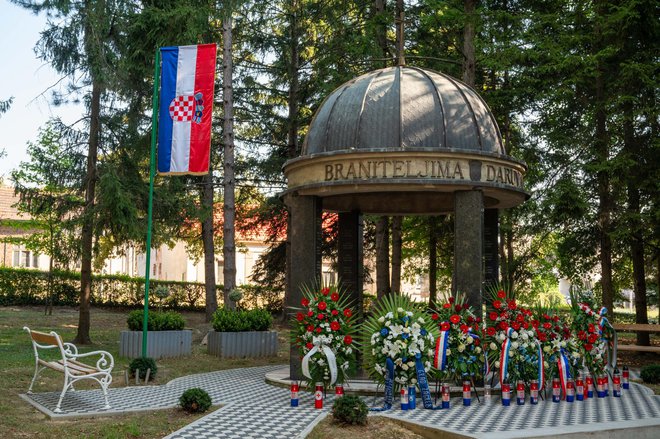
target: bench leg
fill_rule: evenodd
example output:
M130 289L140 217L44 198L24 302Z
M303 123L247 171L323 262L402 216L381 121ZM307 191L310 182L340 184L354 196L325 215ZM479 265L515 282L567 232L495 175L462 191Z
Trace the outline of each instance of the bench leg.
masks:
M112 381L112 377L110 373L105 377L101 378L100 382L104 395L105 400L105 404L104 408L106 409L110 409L111 407L108 400L108 388Z
M61 406L61 404L66 392L70 386L72 386L73 382L65 375L64 385L59 399L55 409L54 412L57 413L62 413Z
M32 393L32 389L34 384L40 373L40 371L44 368L40 368L37 362L35 365L35 370L34 375L31 382L27 393L30 394Z

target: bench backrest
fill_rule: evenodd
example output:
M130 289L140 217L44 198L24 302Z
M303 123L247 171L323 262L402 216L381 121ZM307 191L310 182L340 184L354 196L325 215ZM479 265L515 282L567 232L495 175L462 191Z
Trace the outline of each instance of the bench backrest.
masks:
M30 334L35 355L37 359L39 358L38 349L51 349L58 348L63 359L66 363L66 357L64 345L60 336L56 332L52 331L48 333L37 331L32 331L27 327L22 328Z

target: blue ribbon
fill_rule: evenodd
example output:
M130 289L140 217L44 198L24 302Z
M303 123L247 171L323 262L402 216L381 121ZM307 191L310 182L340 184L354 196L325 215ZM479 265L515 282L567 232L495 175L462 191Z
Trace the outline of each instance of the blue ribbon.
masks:
M388 357L386 360L386 366L387 374L385 378L385 400L384 404L382 408L370 408L370 411L382 411L391 410L393 403L393 396L394 374L394 363L391 358Z
M420 356L416 356L415 362L418 384L420 388L423 404L424 408L434 410L441 409L441 406L434 407L432 401L431 392L429 386L427 377L425 369Z

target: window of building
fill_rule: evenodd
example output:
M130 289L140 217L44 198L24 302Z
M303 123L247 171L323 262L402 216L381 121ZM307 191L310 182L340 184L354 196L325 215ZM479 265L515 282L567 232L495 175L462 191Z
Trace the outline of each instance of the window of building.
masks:
M13 267L32 268L38 268L38 253L27 250L22 246L18 248L13 250Z

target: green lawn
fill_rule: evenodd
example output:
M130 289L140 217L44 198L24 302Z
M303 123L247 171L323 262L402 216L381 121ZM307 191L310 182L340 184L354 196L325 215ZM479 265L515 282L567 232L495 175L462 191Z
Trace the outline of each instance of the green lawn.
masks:
M72 308L55 308L52 316L45 316L42 308L32 307L2 307L0 313L0 386L3 390L0 395L0 438L54 438L161 438L191 422L197 418L177 409L142 413L134 415L64 421L52 421L17 396L27 391L34 369L34 356L28 334L22 330L24 325L36 330L46 331L55 330L68 342L75 337L78 320L78 311ZM193 357L158 360L158 373L153 384L164 384L177 377L216 370L288 362L288 332L280 327L280 351L277 358L254 360L222 360L206 353L206 347L199 344L211 326L204 322L204 313L184 313L188 328L193 329ZM81 351L101 349L109 351L115 358L112 387L124 386L124 371L128 369L129 359L118 356L120 331L126 328L126 312L117 310L91 309L91 335L94 345L81 347ZM55 371L45 370L33 390L37 392L62 390L63 376ZM76 388L98 388L98 386L81 384Z

